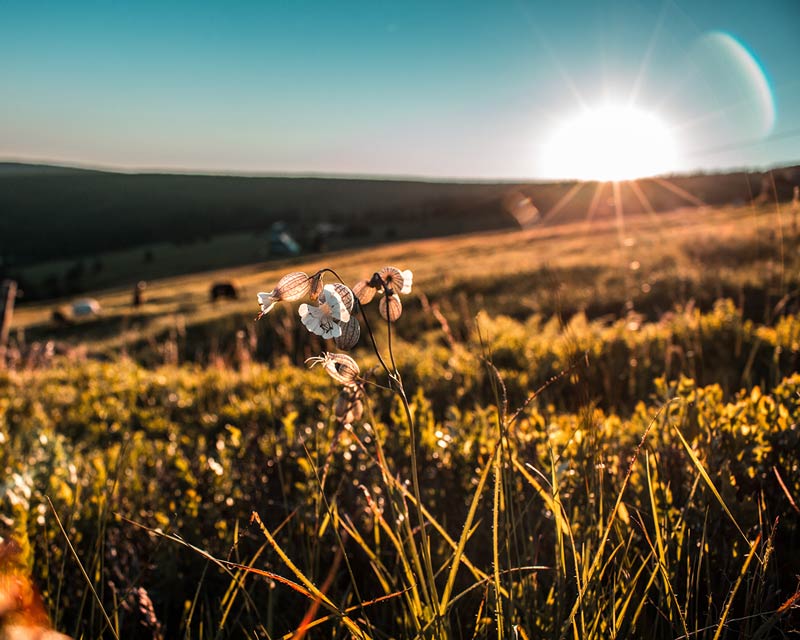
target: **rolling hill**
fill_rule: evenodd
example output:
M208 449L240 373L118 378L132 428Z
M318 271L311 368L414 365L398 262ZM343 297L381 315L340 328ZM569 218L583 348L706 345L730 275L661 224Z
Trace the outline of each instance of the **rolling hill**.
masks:
M564 182L552 183L458 183L329 177L250 177L219 175L136 174L18 163L0 163L0 275L21 281L28 300L52 298L97 288L127 284L141 277L150 278L268 260L268 231L275 222L284 222L305 251L370 246L390 241L532 226L614 216L614 194L610 184ZM738 173L686 176L621 183L617 195L625 213L668 211L687 206L745 203L761 190L762 173Z

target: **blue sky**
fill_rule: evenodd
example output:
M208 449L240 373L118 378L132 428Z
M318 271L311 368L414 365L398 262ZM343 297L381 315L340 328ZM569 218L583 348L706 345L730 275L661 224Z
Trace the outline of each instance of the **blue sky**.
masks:
M681 156L675 170L758 167L800 161L800 37L800 1L785 0L757 2L667 1L533 2L529 0L465 2L324 2L307 0L270 2L53 2L0 0L0 157L135 169L298 174L308 173L505 179L551 177L543 149L554 131L575 113L602 104L629 104L655 114L673 130Z

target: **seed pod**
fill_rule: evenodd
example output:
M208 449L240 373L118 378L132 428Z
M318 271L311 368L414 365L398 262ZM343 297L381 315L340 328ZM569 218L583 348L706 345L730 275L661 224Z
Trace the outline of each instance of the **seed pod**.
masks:
M311 289L311 281L305 272L292 272L281 278L278 283L273 292L273 298L277 300L294 301L302 298L308 295Z
M324 285L322 277L322 271L318 271L310 280L310 288L309 295L312 301L317 301L323 290Z
M402 304L398 295L396 293L390 296L384 296L380 299L379 306L379 311L382 317L394 323L402 314Z
M331 285L342 300L343 303L348 312L352 312L355 299L353 292L350 288L343 284L337 282Z
M341 353L323 353L322 356L309 358L306 362L313 366L317 364L321 364L325 370L333 379L341 384L348 386L356 385L360 374L360 370L355 360L348 355Z
M334 340L337 347L343 350L349 350L358 342L361 333L359 321L355 315L351 315L350 320L345 323L339 323L342 331L341 335Z
M366 280L362 280L355 284L352 290L354 294L361 304L368 304L374 297L376 293L376 289L370 285L370 283Z
M391 289L393 293L398 293L403 289L404 283L404 278L402 272L395 267L388 266L381 269L378 273L382 281Z

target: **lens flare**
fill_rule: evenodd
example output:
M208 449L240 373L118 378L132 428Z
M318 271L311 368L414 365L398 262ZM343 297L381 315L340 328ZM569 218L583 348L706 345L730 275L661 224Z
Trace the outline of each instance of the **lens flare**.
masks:
M724 112L734 125L740 128L748 128L755 135L766 137L772 132L776 121L776 107L772 89L765 71L754 55L741 41L723 31L713 31L702 35L694 49L695 63L703 74L703 79L717 103L717 107Z

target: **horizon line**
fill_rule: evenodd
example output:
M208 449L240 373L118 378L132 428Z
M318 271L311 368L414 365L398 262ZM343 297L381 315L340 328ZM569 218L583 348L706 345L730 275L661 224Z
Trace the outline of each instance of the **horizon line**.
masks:
M723 167L709 170L699 168L614 181L609 180L569 178L518 176L504 177L432 176L405 174L314 172L263 172L232 169L174 168L143 166L132 167L109 164L93 164L70 160L8 157L0 156L0 165L11 164L47 168L68 169L125 175L149 175L248 178L319 179L346 180L464 184L542 184L627 182L660 178L689 177L701 175L727 175L737 173L761 173L800 165L800 160L779 162L772 165Z

